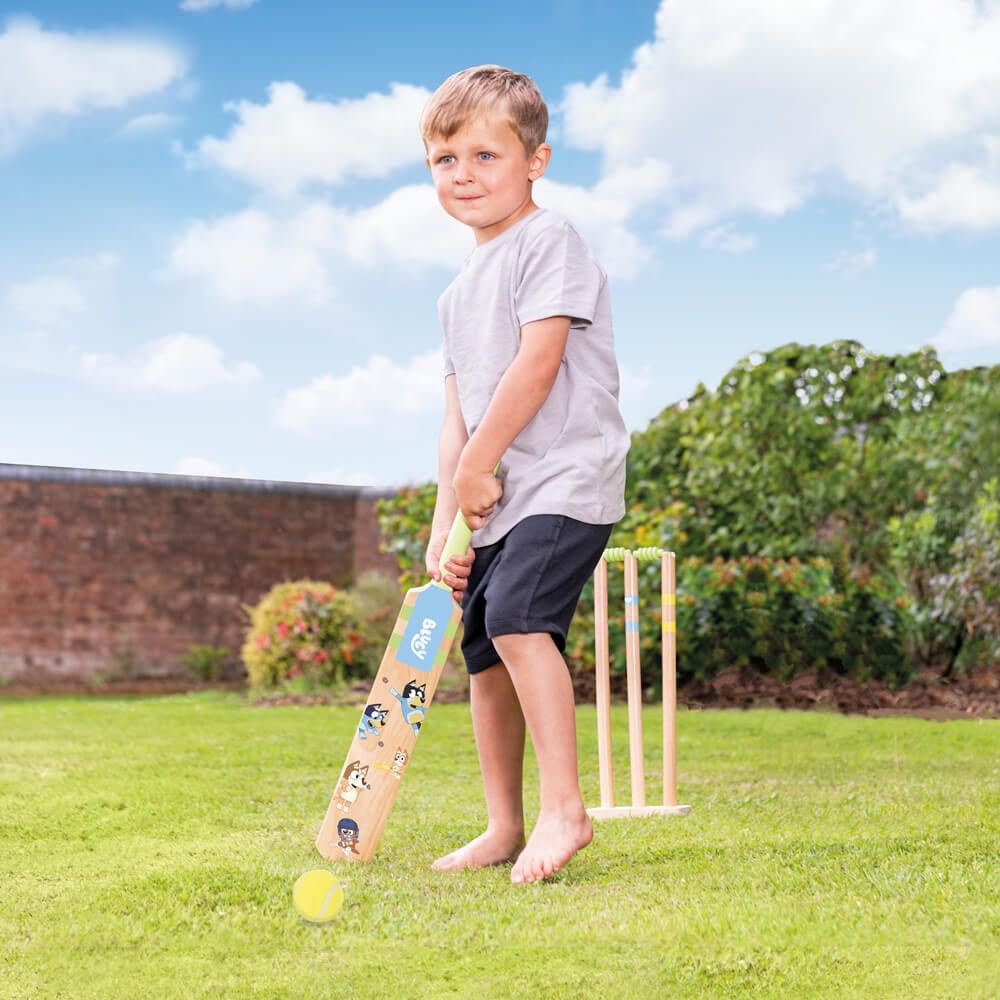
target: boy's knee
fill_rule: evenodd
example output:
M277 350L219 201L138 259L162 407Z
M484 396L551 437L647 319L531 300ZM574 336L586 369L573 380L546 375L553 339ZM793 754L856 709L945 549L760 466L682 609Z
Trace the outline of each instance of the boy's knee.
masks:
M553 645L552 636L546 632L537 632L535 633L510 633L493 637L492 642L502 660L506 663L516 662L518 659L537 651L540 645Z

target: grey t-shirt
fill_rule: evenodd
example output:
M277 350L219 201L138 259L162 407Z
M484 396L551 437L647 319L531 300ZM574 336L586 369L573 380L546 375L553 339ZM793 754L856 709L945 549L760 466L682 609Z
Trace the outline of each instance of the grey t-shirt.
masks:
M504 493L486 525L474 535L473 544L480 547L497 541L525 517L538 514L562 514L590 524L611 524L624 515L625 459L630 439L618 406L619 376L614 347L607 277L576 229L560 214L539 207L487 243L477 246L437 302L444 334L445 374L455 373L463 417L470 436L480 424L500 380L518 352L523 325L553 316L571 316L570 332L558 375L548 398L504 454L500 472Z

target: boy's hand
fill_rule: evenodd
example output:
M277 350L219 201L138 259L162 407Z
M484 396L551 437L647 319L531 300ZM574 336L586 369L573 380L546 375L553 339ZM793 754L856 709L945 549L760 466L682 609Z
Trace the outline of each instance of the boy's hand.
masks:
M475 531L484 526L488 516L493 512L496 502L501 498L503 491L499 481L492 471L474 471L466 467L460 459L453 481L453 488L462 514L470 528Z
M456 603L461 603L475 556L471 546L463 556L453 556L446 564L447 573L442 581L452 588L452 596ZM449 533L446 529L430 539L426 555L426 569L429 576L436 581L442 580L439 564L441 553Z

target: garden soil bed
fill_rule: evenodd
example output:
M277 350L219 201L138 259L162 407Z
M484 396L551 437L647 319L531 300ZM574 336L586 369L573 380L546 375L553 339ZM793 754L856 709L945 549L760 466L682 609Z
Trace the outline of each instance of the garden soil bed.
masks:
M688 684L678 691L678 702L690 708L738 707L743 708L773 707L796 709L818 709L873 716L904 715L940 720L959 718L1000 718L1000 664L984 667L950 678L929 670L899 689L892 690L883 683L874 681L858 682L826 670L808 669L786 683L748 669L736 668L722 672L711 681Z

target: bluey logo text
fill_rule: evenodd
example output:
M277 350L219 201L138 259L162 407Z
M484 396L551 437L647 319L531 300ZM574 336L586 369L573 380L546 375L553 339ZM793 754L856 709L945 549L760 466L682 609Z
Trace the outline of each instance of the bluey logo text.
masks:
M411 639L410 648L413 653L418 659L423 660L426 658L428 646L430 645L433 635L433 631L437 626L437 622L433 619L429 618L425 618L422 623L422 627L417 631Z

